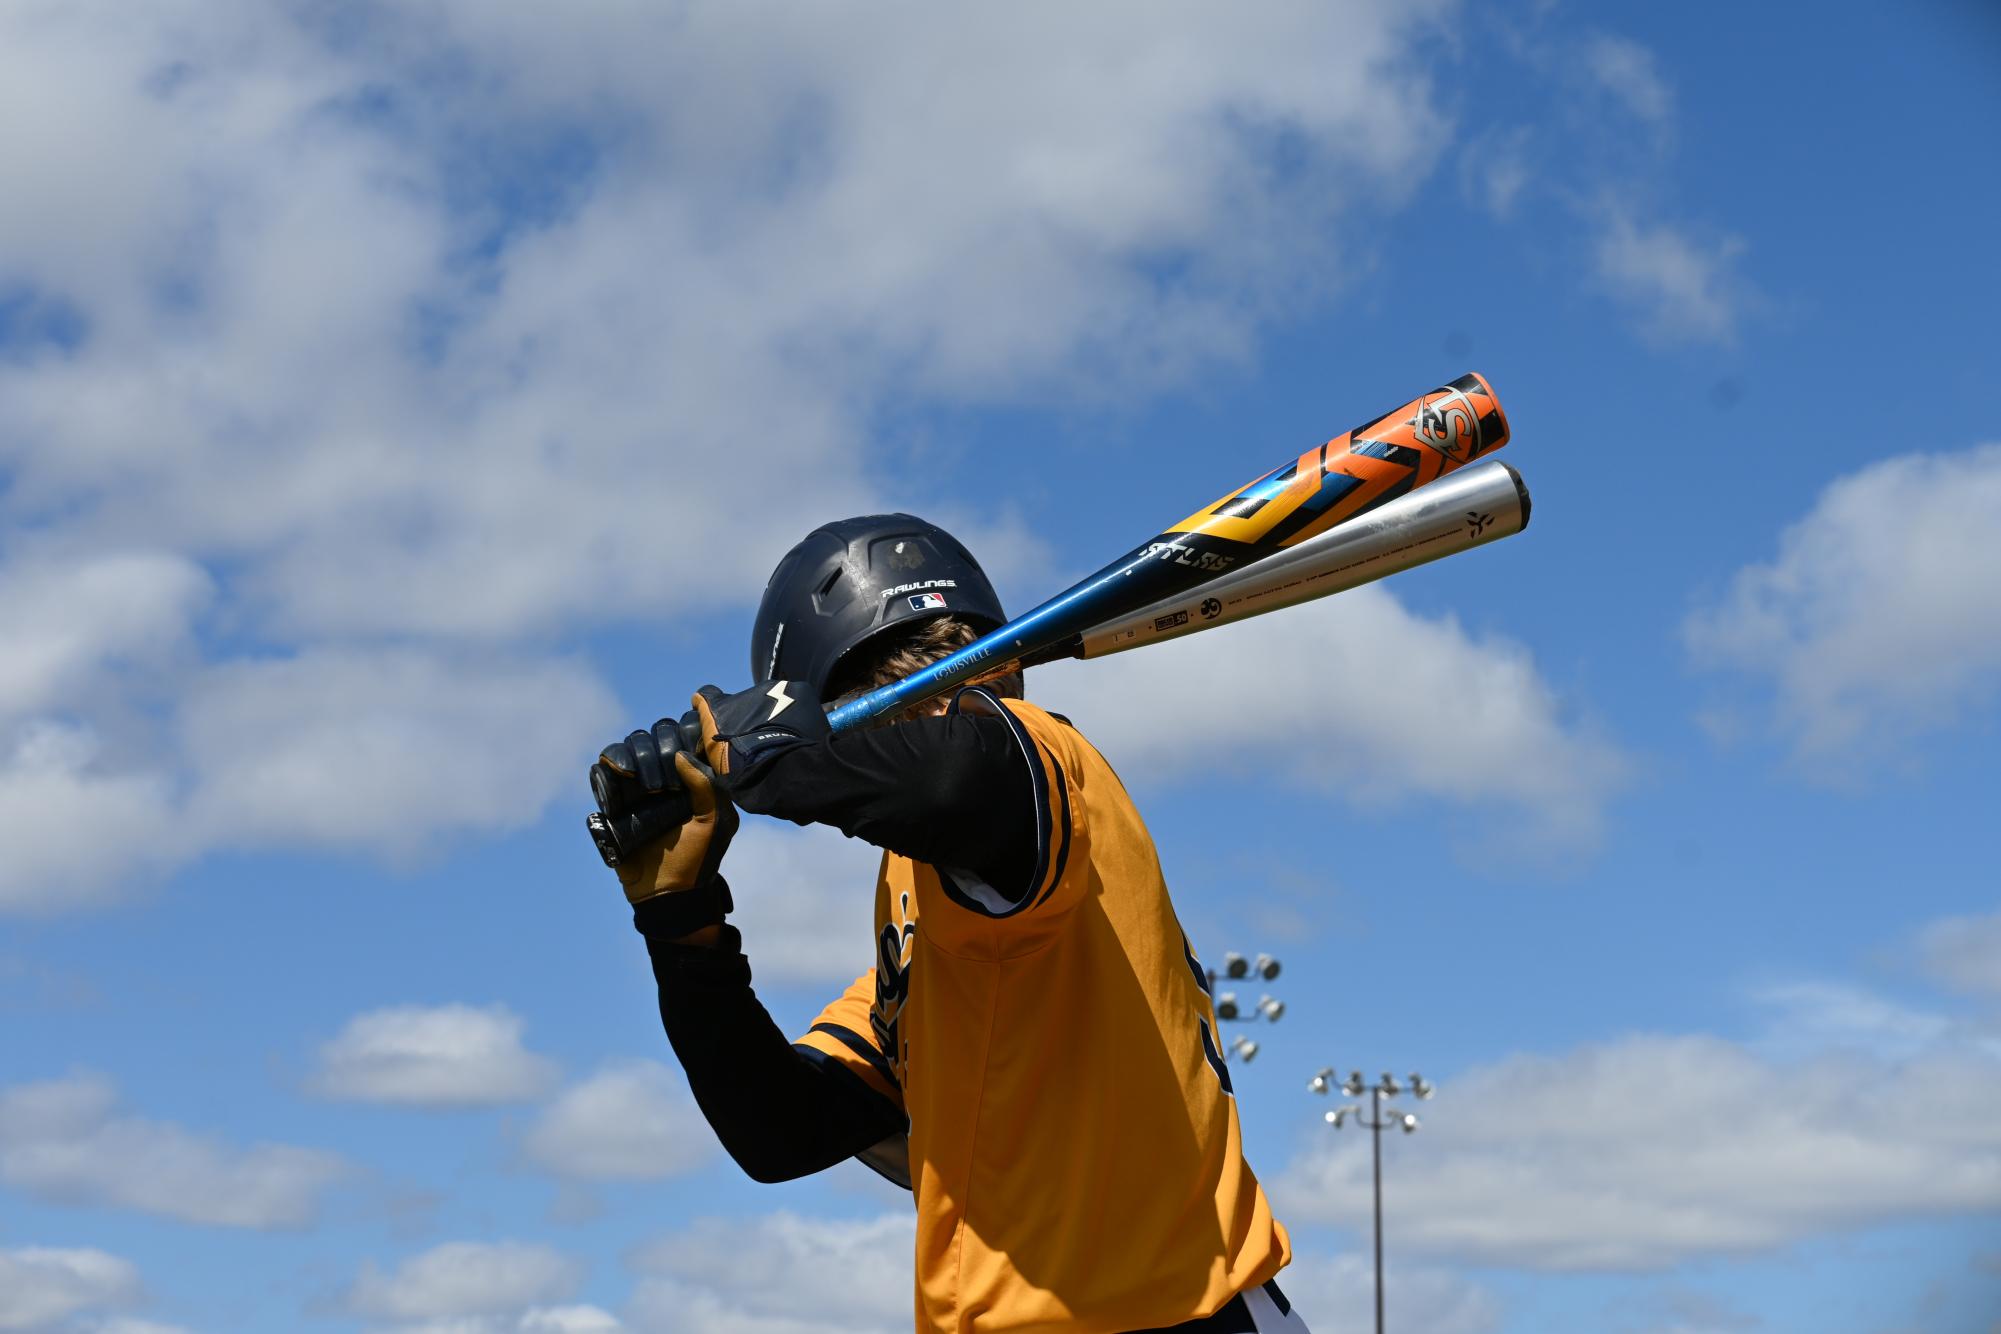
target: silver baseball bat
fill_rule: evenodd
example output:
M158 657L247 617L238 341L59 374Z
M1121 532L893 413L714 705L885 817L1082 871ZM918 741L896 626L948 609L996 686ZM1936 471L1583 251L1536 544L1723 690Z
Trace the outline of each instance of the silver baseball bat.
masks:
M1170 598L1087 630L1066 656L1094 658L1149 645L1344 591L1520 532L1530 519L1530 497L1519 473L1505 462L1493 460L1466 467L1297 545Z

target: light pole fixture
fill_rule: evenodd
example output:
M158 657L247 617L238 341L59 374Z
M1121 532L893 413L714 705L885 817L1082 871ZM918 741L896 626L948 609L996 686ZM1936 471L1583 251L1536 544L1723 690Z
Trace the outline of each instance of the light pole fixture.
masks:
M1384 1317L1381 1131L1392 1128L1413 1134L1419 1127L1419 1118L1412 1112L1395 1112L1385 1117L1382 1100L1408 1093L1421 1101L1430 1099L1436 1088L1414 1071L1408 1077L1408 1084L1399 1083L1393 1073L1384 1072L1376 1084L1366 1084L1360 1071L1352 1071L1346 1080L1337 1084L1333 1067L1323 1067L1309 1080L1309 1091L1324 1096L1336 1089L1350 1098L1359 1098L1366 1092L1370 1100L1367 1116L1359 1103L1345 1104L1325 1112L1324 1120L1337 1131L1349 1123L1371 1131L1373 1151L1374 1218L1375 1334L1384 1334Z
M1218 1021L1231 1022L1279 1021L1285 1010L1285 1002L1268 994L1261 994L1255 1004L1245 1003L1234 990L1214 993L1213 1004ZM1267 980L1276 979L1281 969L1281 962L1270 954L1258 953L1252 958L1231 950L1223 956L1222 978L1227 979L1248 979L1254 976ZM1224 1055L1247 1063L1254 1058L1259 1049L1259 1042L1240 1033L1224 1046ZM1218 979L1217 971L1209 968L1207 975L1212 988Z
M1224 954L1223 976L1233 980L1245 979L1253 974L1265 981L1275 980L1281 970L1280 961L1266 953L1259 953L1251 960L1234 950ZM1214 980L1213 970L1210 979Z

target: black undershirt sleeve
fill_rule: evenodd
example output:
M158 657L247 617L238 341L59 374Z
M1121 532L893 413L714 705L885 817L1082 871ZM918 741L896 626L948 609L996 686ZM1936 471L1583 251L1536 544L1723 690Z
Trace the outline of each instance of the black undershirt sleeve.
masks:
M734 928L726 926L722 948L682 945L648 936L664 1028L699 1106L724 1147L747 1175L760 1182L781 1182L820 1171L907 1129L907 1120L895 1105L839 1066L811 1059L777 1028L750 986L750 968Z
M1005 893L1025 892L1037 858L1033 777L1014 728L1004 719L982 714L954 713L839 734L780 753L747 780L731 784L730 795L741 809L806 824L820 823L925 864L967 869Z
M969 870L997 889L1025 893L1037 862L1033 776L1014 728L1002 718L956 713L832 736L784 751L755 773L730 784L730 796L741 809L806 824L820 823L918 861ZM756 1181L784 1181L821 1170L908 1129L902 1112L853 1074L794 1046L775 1025L750 987L750 968L735 928L726 926L723 948L680 945L648 936L663 1024L702 1111L734 1160ZM756 885L741 885L738 894L755 895ZM643 908L634 919L645 932Z

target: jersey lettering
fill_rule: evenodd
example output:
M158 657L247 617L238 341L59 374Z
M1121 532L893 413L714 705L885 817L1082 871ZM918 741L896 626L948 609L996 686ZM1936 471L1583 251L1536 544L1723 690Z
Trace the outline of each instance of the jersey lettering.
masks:
M903 1049L899 1039L901 1012L910 992L910 972L917 926L910 913L909 894L900 895L898 923L884 923L878 938L878 955L875 978L875 1001L870 1014L870 1024L879 1047L887 1058L897 1078L902 1078Z
M1184 934L1183 939L1184 957L1203 999L1198 1004L1198 1021L1201 1043L1205 1059L1218 1081L1224 1093L1234 1097L1233 1084L1224 1058L1219 1049L1210 1020L1213 989L1207 973L1195 955Z

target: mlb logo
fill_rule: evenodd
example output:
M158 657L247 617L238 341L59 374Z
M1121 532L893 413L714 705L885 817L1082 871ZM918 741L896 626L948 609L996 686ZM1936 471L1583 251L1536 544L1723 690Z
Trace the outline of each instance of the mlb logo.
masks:
M943 610L947 607L946 598L942 593L928 592L908 597L909 605L913 611Z

